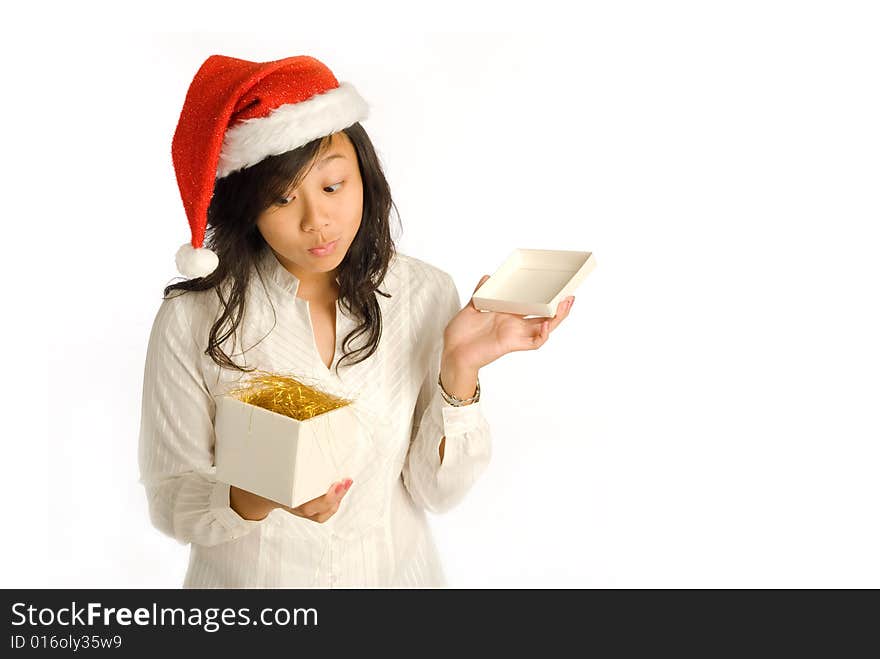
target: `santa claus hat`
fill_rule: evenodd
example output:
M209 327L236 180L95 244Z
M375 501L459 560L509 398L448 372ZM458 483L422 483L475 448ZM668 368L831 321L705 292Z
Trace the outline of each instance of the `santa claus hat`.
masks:
M179 272L189 278L206 276L217 268L219 261L216 254L203 246L207 222L207 213L216 180L275 155L297 148L313 140L339 131L368 117L368 105L349 82L339 83L328 67L313 57L297 56L266 62L255 62L213 54L200 67L189 87L172 142L172 158L181 195L191 230L191 240L180 247L175 258Z

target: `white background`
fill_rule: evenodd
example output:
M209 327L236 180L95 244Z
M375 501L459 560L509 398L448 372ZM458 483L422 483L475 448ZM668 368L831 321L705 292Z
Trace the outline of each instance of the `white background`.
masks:
M357 87L372 107L365 125L384 164L403 225L397 247L454 275L464 305L483 274L491 274L514 247L593 251L598 266L579 288L571 315L540 350L508 354L480 371L484 407L493 431L494 455L489 469L460 506L431 520L451 585L459 587L880 587L880 485L880 262L878 256L880 209L880 26L868 3L615 3L585 6L576 16L546 2L535 16L505 4L483 8L467 2L417 17L372 4L358 16L337 3L303 13L293 2L268 10L239 24L248 33L142 33L101 11L42 16L4 36L4 243L6 372L2 469L4 524L0 587L177 587L182 582L188 550L151 527L136 466L144 355L163 287L177 278L173 253L190 236L169 156L171 139L189 82L204 58L215 53L262 61L310 53ZM215 11L141 23L138 27L213 29L228 9L214 2Z

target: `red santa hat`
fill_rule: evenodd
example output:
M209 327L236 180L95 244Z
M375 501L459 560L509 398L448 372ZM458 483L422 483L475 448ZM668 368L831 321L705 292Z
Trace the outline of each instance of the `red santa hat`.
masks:
M339 131L368 117L368 105L349 82L339 83L328 67L313 57L297 56L266 62L255 62L213 54L200 67L189 87L172 142L172 158L181 195L191 230L191 240L180 247L175 258L179 272L189 278L207 276L220 264L217 255L203 245L207 222L207 212L216 181L238 170L254 165L267 157L297 148L313 140Z

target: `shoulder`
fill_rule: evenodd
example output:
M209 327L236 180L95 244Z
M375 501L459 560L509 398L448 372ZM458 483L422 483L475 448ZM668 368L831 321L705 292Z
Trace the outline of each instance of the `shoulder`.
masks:
M216 293L212 290L202 291L190 291L174 290L169 292L167 296L161 299L153 324L153 333L160 336L166 335L198 337L213 310L217 306Z
M411 292L435 296L449 295L451 291L455 291L455 286L453 278L449 273L437 266L410 255L398 252L392 261L389 269Z

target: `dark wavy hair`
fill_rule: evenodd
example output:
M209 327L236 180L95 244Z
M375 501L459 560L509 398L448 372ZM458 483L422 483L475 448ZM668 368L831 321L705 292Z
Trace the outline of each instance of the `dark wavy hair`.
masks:
M240 367L219 347L238 328L244 312L251 268L269 247L256 225L258 216L301 180L311 162L330 145L331 136L324 136L288 152L268 157L254 165L217 180L208 211L205 245L219 256L219 267L209 275L171 284L164 289L164 299L173 291L215 291L223 310L212 326L205 354L223 367L247 373L258 369ZM352 365L368 359L376 350L382 333L382 321L377 295L392 296L378 289L396 252L389 221L392 206L400 219L374 146L359 122L343 130L354 146L363 183L363 213L359 229L346 255L337 268L340 288L340 302L360 323L343 340L344 356L336 366L337 375L342 359L351 358ZM348 345L364 333L367 337L363 346L349 352ZM224 287L229 289L228 300L223 293Z

